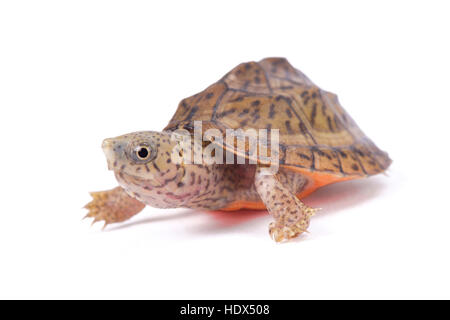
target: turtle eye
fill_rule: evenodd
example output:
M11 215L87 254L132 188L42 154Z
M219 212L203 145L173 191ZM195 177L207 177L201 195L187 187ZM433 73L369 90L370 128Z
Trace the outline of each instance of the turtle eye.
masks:
M151 160L152 156L152 151L149 146L145 145L139 145L141 146L137 146L134 150L133 155L136 161L141 162L146 162Z

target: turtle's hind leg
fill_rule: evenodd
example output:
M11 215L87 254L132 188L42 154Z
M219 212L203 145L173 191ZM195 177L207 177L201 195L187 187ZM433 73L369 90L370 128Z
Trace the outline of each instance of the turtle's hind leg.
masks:
M255 175L255 185L256 189L267 209L276 220L269 225L269 232L272 238L277 242L294 238L306 231L309 225L310 217L318 210L309 207L304 204L298 199L296 195L280 182L276 175L266 174L261 168L257 168Z
M93 223L100 221L104 221L104 227L108 224L118 222L125 221L141 211L145 206L145 204L128 195L123 188L117 187L110 190L90 193L93 199L93 200L84 207L89 210L89 211L85 218L89 217L94 218Z

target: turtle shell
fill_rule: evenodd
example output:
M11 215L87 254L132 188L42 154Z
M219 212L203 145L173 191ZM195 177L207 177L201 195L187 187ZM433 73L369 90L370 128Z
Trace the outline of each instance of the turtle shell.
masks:
M204 129L217 128L225 133L225 129L279 129L279 154L280 166L308 175L315 183L315 188L310 188L308 193L323 185L338 181L363 177L384 171L392 163L387 154L379 149L361 130L340 104L336 95L321 89L300 71L296 69L284 58L267 58L257 62L243 63L234 68L221 79L201 92L181 101L175 114L165 129L170 131L182 128L192 130L195 121L202 121ZM226 149L234 151L230 146L224 145Z

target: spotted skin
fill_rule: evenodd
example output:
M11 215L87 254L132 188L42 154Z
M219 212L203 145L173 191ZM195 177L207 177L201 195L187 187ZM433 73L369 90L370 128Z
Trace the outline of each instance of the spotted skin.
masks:
M137 132L105 140L103 146L109 169L113 170L120 186L108 191L92 193L93 200L85 207L89 210L88 216L106 224L124 221L140 211L146 205L161 208L176 208L181 207L205 210L267 209L275 219L269 226L270 236L278 242L295 238L308 229L310 218L316 211L302 203L300 199L318 188L331 183L370 176L385 171L391 162L387 154L378 148L361 130L341 106L336 95L321 89L283 58L268 58L260 61L240 64L217 82L198 94L182 100L170 122L162 132ZM216 129L225 134L226 129L280 129L279 157L280 169L275 175L264 175L266 164L259 161L255 164L231 165L184 164L173 161L172 152L181 154L181 149L169 138L176 129L184 129L193 135L194 121L202 121L203 130ZM143 144L148 148L148 160L136 159L136 147ZM220 146L226 153L234 152L233 146L225 144ZM204 151L205 144L194 149L193 154ZM247 149L243 154L239 155L249 160L249 153Z
M267 209L272 215L275 221L269 224L269 233L276 242L280 242L284 240L288 240L296 237L307 230L310 221L310 217L316 212L316 209L311 208L302 203L298 198L295 193L290 190L288 186L281 181L279 175L264 174L261 168L258 168L255 175L255 183L256 189Z
M104 221L104 226L111 223L121 222L127 220L141 211L145 206L145 204L137 200L126 193L122 187L117 187L111 190L99 192L92 192L91 195L93 200L84 207L90 211L85 217L88 218L94 218L93 222Z
M241 201L257 203L261 201L260 193L255 184L256 173L259 169L257 165L243 164L217 165L175 164L171 157L172 152L179 152L178 146L170 138L170 133L164 132L137 132L106 140L103 145L109 168L113 170L120 186L112 190L101 192L91 193L93 200L85 207L90 210L87 216L92 218L96 221L103 221L107 224L124 221L140 211L146 205L161 208L176 208L181 207L206 210L219 210ZM290 188L290 192L297 194L306 188L310 182L307 178L289 170L281 169L277 176L279 181ZM142 144L154 146L156 153L152 161L141 163L134 161L131 153L136 145Z

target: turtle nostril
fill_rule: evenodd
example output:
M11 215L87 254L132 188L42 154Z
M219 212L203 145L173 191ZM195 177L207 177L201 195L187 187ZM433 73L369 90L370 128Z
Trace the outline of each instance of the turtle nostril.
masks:
M116 147L116 142L112 139L105 139L102 143L102 148L106 158L108 164L108 168L109 170L113 170L118 159L118 154L115 149Z
M102 143L102 148L104 149L108 149L112 148L113 144L113 140L111 139L104 139Z

